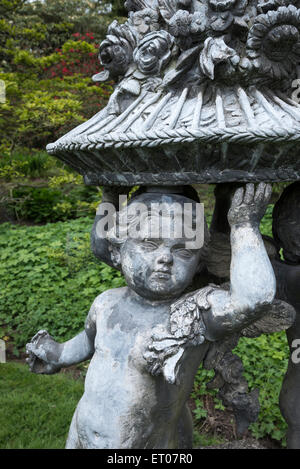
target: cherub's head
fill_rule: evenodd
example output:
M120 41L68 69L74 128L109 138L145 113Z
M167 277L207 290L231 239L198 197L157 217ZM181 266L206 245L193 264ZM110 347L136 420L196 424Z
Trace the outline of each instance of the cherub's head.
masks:
M288 186L283 192L279 200L275 205L273 212L273 225L272 227L274 239L277 245L278 249L283 248L283 255L286 261L294 263L300 263L300 182L296 182Z
M199 202L178 194L165 194L149 192L140 195L131 200L126 213L120 212L117 225L120 234L116 237L116 230L112 229L108 234L107 238L111 245L113 261L116 267L120 267L130 288L141 296L150 300L163 300L174 299L180 296L191 283L195 275L203 266L203 260L207 250L208 237L208 231L204 218L197 220L197 216L201 216L199 209ZM197 226L204 229L204 240L199 244L191 242L191 233ZM188 217L184 217L185 210L189 211ZM122 236L123 230L127 230L126 236ZM194 225L191 231L191 221ZM144 207L148 210L139 210ZM126 214L126 223L123 219Z

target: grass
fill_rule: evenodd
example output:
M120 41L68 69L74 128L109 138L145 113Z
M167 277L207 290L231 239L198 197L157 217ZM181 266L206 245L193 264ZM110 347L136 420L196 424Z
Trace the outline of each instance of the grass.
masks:
M12 363L0 364L0 449L60 449L64 448L72 417L77 404L83 393L83 381L71 379L67 374L60 374L53 376L35 375L31 373L26 365Z
M28 366L17 363L0 364L0 449L63 449L65 444L72 417L79 400L83 393L84 384L82 379L74 380L69 374L59 374L50 376L33 374L29 372ZM194 447L224 443L223 439L200 433L195 429L194 436Z

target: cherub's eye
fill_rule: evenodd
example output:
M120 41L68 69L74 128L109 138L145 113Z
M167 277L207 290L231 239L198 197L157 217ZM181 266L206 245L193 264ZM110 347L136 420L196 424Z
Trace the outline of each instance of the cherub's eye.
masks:
M147 250L151 251L149 250L154 250L158 248L158 245L152 241L146 240L145 240L141 242L141 244L143 248L143 249Z
M192 257L194 253L193 252L193 251L183 248L178 248L174 250L175 253L181 257L188 259Z

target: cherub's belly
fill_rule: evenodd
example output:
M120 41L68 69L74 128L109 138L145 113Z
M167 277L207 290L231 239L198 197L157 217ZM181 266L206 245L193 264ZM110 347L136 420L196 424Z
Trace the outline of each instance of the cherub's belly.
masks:
M155 447L159 448L172 447L172 442L176 437L176 426L178 418L178 406L180 406L179 390L177 386L167 384L162 376L153 378L145 369L142 373L140 367L136 368L136 364L130 360L122 362L118 361L111 361L107 356L104 365L100 355L95 354L91 362L86 379L84 395L78 405L74 423L80 448L136 448Z
M190 390L186 389L183 383L179 386L168 384L162 376L153 377L147 373L141 373L133 368L127 367L120 374L120 369L116 369L115 377L113 371L109 377L93 372L94 368L99 371L97 360L91 363L86 381L85 392L76 411L75 426L79 447L84 448L112 449L141 448L178 448L178 430L183 409Z
M178 396L173 396L173 400L169 399L158 402L154 387L147 385L141 386L141 383L136 383L137 387L133 391L125 382L122 388L122 382L113 389L102 390L101 395L91 394L86 390L76 410L76 429L80 447L85 448L136 448L155 447L160 448L169 447L169 440L172 436L170 432L170 423L172 433L177 420L176 411L178 403Z

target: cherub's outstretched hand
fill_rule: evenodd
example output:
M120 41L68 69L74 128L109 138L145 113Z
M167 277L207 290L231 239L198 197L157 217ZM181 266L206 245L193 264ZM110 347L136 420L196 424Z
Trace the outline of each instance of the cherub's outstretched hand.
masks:
M239 188L235 193L232 200L231 207L228 213L228 220L231 227L248 223L255 225L259 224L264 214L271 197L272 192L272 188L270 184L260 183L255 190L254 184L248 184L243 188Z
M29 365L31 371L38 374L52 374L56 373L60 371L60 366L58 365L59 349L59 344L49 335L47 331L41 330L32 338L31 342L26 345L26 352L29 357L25 360Z

